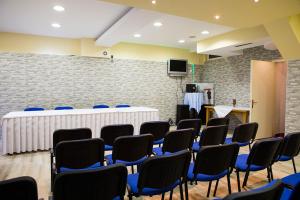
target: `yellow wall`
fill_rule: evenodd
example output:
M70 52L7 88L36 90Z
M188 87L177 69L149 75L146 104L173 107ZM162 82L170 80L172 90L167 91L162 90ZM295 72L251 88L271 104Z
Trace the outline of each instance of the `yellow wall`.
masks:
M30 35L14 33L6 33L0 32L0 52L34 53L41 54L73 55L100 57L103 50L108 50L115 58L128 59L153 60L154 61L165 61L171 58L188 59L190 63L199 64L203 64L206 60L207 56L190 52L184 49L173 48L158 46L127 43L120 43L110 48L107 48L99 46L95 46L95 40L90 38L74 39L59 38L51 37Z
M293 31L297 38L299 43L300 43L300 14L294 16L292 16L289 18L289 22L291 26Z

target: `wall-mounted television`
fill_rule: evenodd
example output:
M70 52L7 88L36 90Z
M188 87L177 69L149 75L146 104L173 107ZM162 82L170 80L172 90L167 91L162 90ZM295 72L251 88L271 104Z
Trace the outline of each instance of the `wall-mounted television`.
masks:
M168 67L167 71L169 76L186 76L188 73L188 61L186 60L170 59L168 62Z

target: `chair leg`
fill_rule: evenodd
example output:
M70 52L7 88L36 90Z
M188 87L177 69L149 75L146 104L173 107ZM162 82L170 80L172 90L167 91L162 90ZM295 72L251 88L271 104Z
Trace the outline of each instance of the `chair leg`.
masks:
M180 185L180 200L184 200L183 194L183 190L182 183L180 183L179 187Z
M228 190L229 194L231 194L231 185L230 178L230 174L227 174L227 178Z
M273 173L272 166L270 166L270 170L271 178L272 182L274 180Z
M295 163L294 156L292 159L294 171L294 172L296 175L297 171Z
M250 171L249 173L249 170L247 170L245 175L242 187L245 187L247 184L248 179Z
M171 189L170 194L169 200L172 200L173 193L173 189L172 191Z
M194 163L195 161L195 154L196 153L192 152L192 157Z
M209 184L207 194L207 196L208 198L210 193L212 181L209 181Z
M251 150L251 144L247 145L249 146L249 153Z
M185 183L185 194L186 200L190 199L187 197L189 197L188 192L188 185L186 180Z
M162 193L162 195L161 200L164 200L165 193Z
M267 171L268 177L267 175L268 179L269 184L271 181L271 175L269 167L267 167Z
M237 176L238 190L238 192L241 192L240 179L239 175L239 171L237 170L236 172Z
M217 180L215 187L213 196L215 197L216 195L217 190L219 182L219 180Z
M132 195L130 193L129 196L128 194L129 200L132 200Z
M134 173L134 166L132 164L131 169L133 175Z

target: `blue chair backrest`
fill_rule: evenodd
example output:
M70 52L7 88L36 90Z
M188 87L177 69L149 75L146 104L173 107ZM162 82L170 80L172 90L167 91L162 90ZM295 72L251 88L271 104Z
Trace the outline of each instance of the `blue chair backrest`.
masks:
M70 106L59 106L54 109L56 110L71 110L74 108Z
M100 104L98 105L93 106L93 109L108 108L110 107L108 105Z
M126 104L120 104L115 106L117 107L115 108L123 108L130 107L130 105Z
M39 107L27 107L29 108L25 108L24 111L43 111L46 109Z

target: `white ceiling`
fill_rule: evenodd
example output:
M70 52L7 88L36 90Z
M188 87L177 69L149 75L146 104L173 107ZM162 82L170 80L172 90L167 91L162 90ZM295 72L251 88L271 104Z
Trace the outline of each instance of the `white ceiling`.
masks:
M117 5L94 0L0 0L0 32L13 32L49 36L72 38L90 37L95 38L99 35L125 12L128 8L124 6ZM53 10L53 6L58 4L61 5L65 8L65 12L57 12ZM61 28L55 29L50 25L55 22L61 24Z
M0 32L13 32L38 35L51 36L70 38L76 38L89 37L97 39L96 45L111 46L121 42L129 42L158 45L189 49L196 52L196 41L227 32L234 28L209 23L170 15L118 5L95 0L0 0ZM59 4L66 8L64 12L57 12L52 9L53 6ZM155 21L163 22L163 26L159 28L152 26ZM61 24L61 28L57 29L50 26L55 22ZM202 30L210 31L210 35L201 35ZM133 38L134 33L142 34L142 38ZM186 41L183 45L177 42L182 39ZM192 35L197 36L193 40L188 37Z

